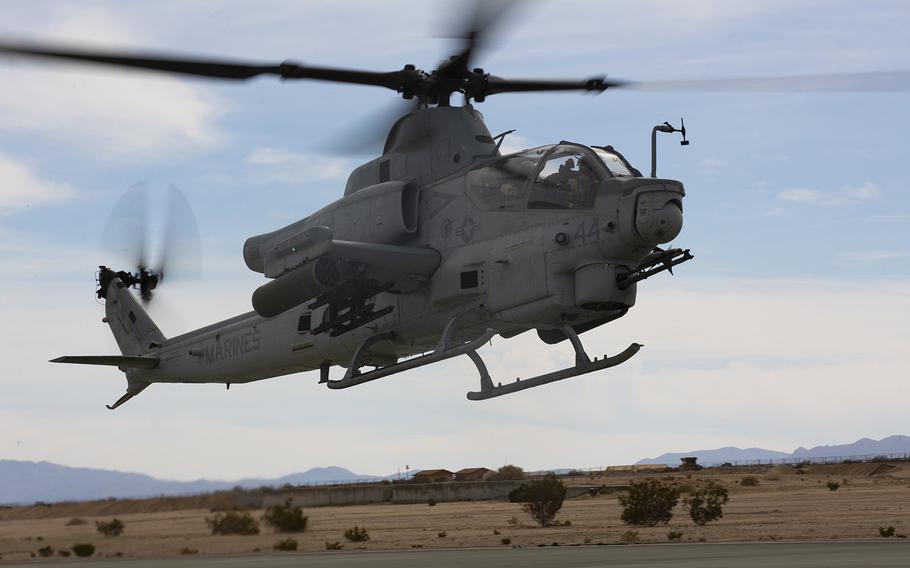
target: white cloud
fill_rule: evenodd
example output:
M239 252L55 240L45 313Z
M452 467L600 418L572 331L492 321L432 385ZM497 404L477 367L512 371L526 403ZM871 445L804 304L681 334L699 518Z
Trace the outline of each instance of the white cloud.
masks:
M346 179L353 167L351 161L343 158L333 158L324 155L289 151L275 148L261 147L253 150L249 155L244 158L244 162L249 165L263 168L256 171L256 179L266 182L295 183L304 183L316 180L337 180Z
M845 263L869 263L882 262L910 258L910 252L906 251L882 250L864 250L862 251L847 251L839 253L838 258Z
M66 184L46 180L41 178L27 166L0 152L0 211L52 204L68 200L75 194L72 187Z
M133 158L139 161L158 156L178 153L187 149L212 146L222 139L214 121L222 113L221 102L199 85L164 76L92 65L72 65L4 56L0 61L5 86L0 92L0 129L13 132L34 133L66 145L71 152L92 152L95 157ZM58 10L51 7L42 26L29 31L30 37L39 36L45 41L80 47L142 45L142 37L128 23L101 9L71 10L64 6Z
M796 204L816 204L828 207L848 206L870 201L877 199L881 194L880 188L875 183L867 182L859 186L847 186L835 191L823 191L805 188L790 189L779 192L777 196L779 200Z
M795 203L816 203L821 199L823 195L821 191L803 188L784 190L778 194L778 198L784 201Z

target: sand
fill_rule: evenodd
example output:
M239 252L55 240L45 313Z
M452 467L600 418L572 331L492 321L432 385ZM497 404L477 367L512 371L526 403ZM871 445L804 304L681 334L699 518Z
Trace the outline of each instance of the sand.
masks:
M387 549L520 546L596 544L616 544L624 542L668 542L668 531L682 532L682 542L860 539L880 538L878 527L895 526L897 535L910 534L910 464L849 464L828 466L724 471L717 468L689 474L683 473L567 477L570 484L622 483L655 477L685 487L705 479L716 479L731 491L722 519L699 528L691 521L681 504L669 524L655 527L630 527L620 521L621 508L615 495L585 496L566 501L557 518L563 525L539 528L518 504L503 502L469 502L410 505L382 505L308 508L309 524L306 532L292 535L276 534L263 525L259 536L212 536L204 520L214 514L207 508L198 508L205 500L156 499L143 501L78 503L47 507L0 508L0 556L4 562L27 559L41 547L68 548L76 543L91 542L97 547L96 556L164 556L192 553L196 554L270 552L276 542L290 536L298 541L300 551L324 551L326 541L343 543L345 549ZM114 513L126 526L120 537L103 537L95 530L95 520L110 520ZM371 540L359 543L346 542L342 533L355 525L366 527ZM759 478L758 487L744 487L739 483L746 474ZM89 523L70 527L67 521L77 516ZM841 484L837 491L828 490L828 481ZM258 520L263 511L250 511ZM66 561L57 555L47 561Z

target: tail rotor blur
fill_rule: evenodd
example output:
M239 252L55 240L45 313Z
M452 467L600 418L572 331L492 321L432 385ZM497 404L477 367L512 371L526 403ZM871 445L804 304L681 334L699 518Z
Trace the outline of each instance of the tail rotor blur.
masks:
M122 260L128 262L132 271L114 272L102 266L102 273L116 274L124 284L136 288L143 302L147 304L155 297L155 291L167 276L168 280L181 276L199 275L201 262L201 249L198 227L190 205L183 193L174 184L168 187L168 203L165 214L156 262L152 263L153 253L150 238L149 188L144 181L129 188L115 205L103 235L103 246ZM103 282L99 293L106 288Z

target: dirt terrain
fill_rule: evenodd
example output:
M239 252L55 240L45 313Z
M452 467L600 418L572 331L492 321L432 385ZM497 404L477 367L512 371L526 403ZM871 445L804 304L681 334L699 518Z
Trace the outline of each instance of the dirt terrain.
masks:
M309 524L306 532L292 535L275 534L266 527L257 536L212 536L204 521L221 502L205 497L76 503L37 507L0 508L0 557L5 561L29 559L40 547L69 548L75 543L90 542L97 547L96 556L162 556L188 554L271 552L274 543L289 536L299 541L299 551L324 551L326 542L340 541L346 549L399 549L449 547L481 547L598 544L616 544L624 542L668 542L667 531L680 531L682 541L743 541L861 539L879 538L879 527L895 526L895 539L910 533L910 464L869 464L813 466L723 470L715 469L686 473L597 475L565 478L567 484L621 484L653 477L680 485L684 492L700 480L715 479L731 490L723 519L703 527L695 526L680 504L669 524L655 527L631 527L620 522L621 509L615 495L584 496L566 501L557 518L561 526L537 527L519 504L487 501L409 505L385 504L307 509ZM115 515L126 524L120 537L103 537L95 530L95 520L109 520ZM346 542L342 533L355 525L368 528L370 540L362 543ZM758 486L745 487L740 484L744 476L758 477ZM73 517L83 518L87 524L67 525ZM828 490L828 481L841 484L837 491ZM69 561L56 555L46 561ZM263 511L251 511L258 519Z

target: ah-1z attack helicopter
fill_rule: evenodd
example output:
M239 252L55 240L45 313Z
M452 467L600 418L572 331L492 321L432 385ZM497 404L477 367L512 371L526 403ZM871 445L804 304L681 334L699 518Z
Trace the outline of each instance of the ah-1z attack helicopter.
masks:
M461 51L427 73L410 64L395 72L376 72L305 66L290 62L272 65L92 51L17 43L0 45L0 53L56 58L234 80L272 74L286 80L309 79L386 87L418 107L398 119L388 132L382 155L351 172L342 198L289 226L247 239L242 252L247 266L269 279L252 294L253 311L175 337L165 338L130 289L138 287L142 300L149 300L163 273L140 262L136 273L100 267L97 296L105 301L105 318L123 354L116 356L64 356L53 362L118 366L127 375L127 392L108 409L116 408L154 383L244 383L303 371L320 370L320 382L333 389L342 389L461 355L468 355L477 367L481 388L467 395L470 400L482 400L601 370L627 361L642 347L634 343L616 355L590 359L578 335L622 317L636 304L637 283L692 258L688 250L659 248L679 235L683 222L683 183L655 177L654 135L659 131L685 133L665 123L652 130L652 177L645 177L611 146L592 146L566 141L505 155L500 150L506 133L493 137L473 104L495 94L538 91L603 91L609 88L645 85L597 77L580 81L501 79L469 64L494 17L478 12ZM576 360L564 369L505 384L494 382L477 350L496 334L508 339L531 329L548 345L570 340ZM788 78L718 81L718 89L768 90L788 86ZM797 79L796 90L839 90L840 75ZM710 88L710 81L662 85L671 88ZM347 368L342 379L329 378L334 364ZM450 106L453 93L464 95L464 106Z

